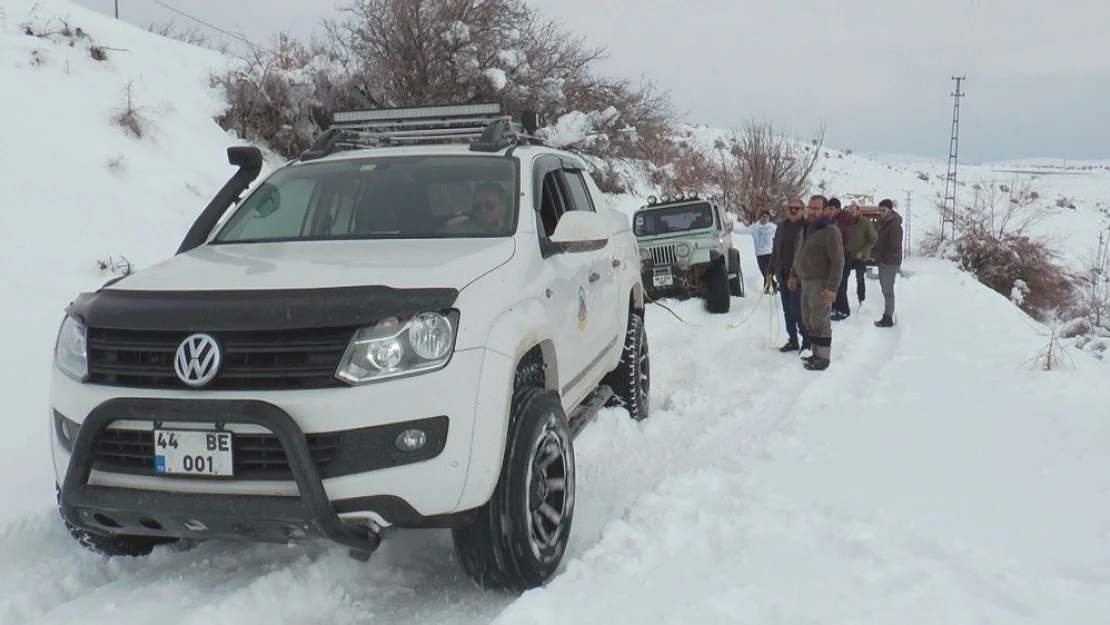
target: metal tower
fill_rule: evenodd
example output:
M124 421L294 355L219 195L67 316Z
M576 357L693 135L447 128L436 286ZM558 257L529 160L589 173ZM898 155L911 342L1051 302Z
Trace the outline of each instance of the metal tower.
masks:
M945 194L942 209L941 239L943 240L949 234L954 240L956 235L956 203L958 148L959 115L960 107L960 99L964 94L961 90L961 83L967 77L954 75L951 79L956 81L956 90L952 94L954 102L952 129Z

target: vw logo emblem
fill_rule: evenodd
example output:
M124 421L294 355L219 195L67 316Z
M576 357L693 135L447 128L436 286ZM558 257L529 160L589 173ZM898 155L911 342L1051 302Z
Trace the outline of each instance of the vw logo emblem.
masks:
M219 347L214 338L206 334L194 334L185 339L178 347L175 358L175 371L180 380L191 387L200 387L206 385L214 379L219 369L221 362L221 355Z

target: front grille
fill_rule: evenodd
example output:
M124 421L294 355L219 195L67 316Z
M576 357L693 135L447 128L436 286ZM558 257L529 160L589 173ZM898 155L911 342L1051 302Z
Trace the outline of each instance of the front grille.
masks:
M152 431L109 429L100 436L94 448L94 468L101 470L154 476L154 444ZM236 479L257 480L293 480L292 472L279 439L274 435L236 433L233 438L234 470ZM308 434L306 439L310 453L319 471L325 475L329 465L337 459L342 439L342 434Z
M355 328L334 328L314 330L211 332L222 349L222 362L218 375L204 390L271 390L321 388L342 385L333 376ZM96 384L159 389L190 389L176 375L174 367L175 354L180 344L191 332L159 332L88 328L89 381Z
M653 263L667 265L676 263L675 245L663 245L649 248L652 258Z

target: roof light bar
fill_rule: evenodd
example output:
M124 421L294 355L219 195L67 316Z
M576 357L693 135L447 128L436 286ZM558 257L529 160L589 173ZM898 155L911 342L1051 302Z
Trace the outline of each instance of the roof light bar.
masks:
M334 122L338 124L346 124L362 122L407 119L438 119L448 117L475 115L504 115L504 105L500 103L478 103L480 104L430 106L381 109L338 111L334 112Z

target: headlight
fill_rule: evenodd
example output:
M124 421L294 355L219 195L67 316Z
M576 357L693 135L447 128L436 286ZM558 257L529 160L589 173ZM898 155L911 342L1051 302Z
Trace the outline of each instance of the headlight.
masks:
M675 245L675 253L676 257L680 259L684 259L690 257L693 251L693 249L689 244L684 242L681 242Z
M78 381L84 381L88 374L88 367L86 329L79 321L67 315L60 328L55 347L55 362L59 369L68 376Z
M423 312L409 319L392 318L380 321L375 326L360 328L352 338L336 371L336 378L353 385L357 385L431 371L444 367L450 359L454 347L458 313L453 311L446 315L434 312Z
M639 248L639 254L642 261L649 261L652 257L651 251L647 248Z

